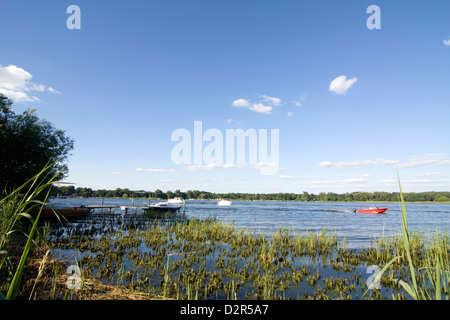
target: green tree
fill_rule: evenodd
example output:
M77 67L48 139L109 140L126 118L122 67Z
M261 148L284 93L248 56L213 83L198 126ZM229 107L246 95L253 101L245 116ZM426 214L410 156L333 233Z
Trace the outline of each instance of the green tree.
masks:
M168 190L167 192L166 190L166 194L168 199L172 199L174 197L174 193L172 191Z
M0 190L11 189L24 183L42 170L49 162L54 164L49 170L47 177L50 177L62 170L55 180L61 180L68 172L66 164L69 153L73 148L73 140L67 137L64 131L56 129L51 123L43 119L39 119L36 114L36 110L29 109L21 114L17 115L11 110L12 101L0 92Z
M446 197L448 196L438 194L438 195L435 196L434 201L441 202L449 202L450 200L450 198Z
M167 197L166 194L159 189L156 189L154 192L155 197L161 199L165 199Z

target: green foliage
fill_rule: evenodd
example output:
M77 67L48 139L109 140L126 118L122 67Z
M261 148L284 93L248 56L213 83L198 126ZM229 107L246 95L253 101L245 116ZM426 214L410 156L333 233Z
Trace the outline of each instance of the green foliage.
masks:
M73 148L73 140L67 137L64 131L56 129L48 120L39 119L36 114L36 110L27 110L21 114L17 115L11 110L12 101L0 93L0 178L0 190L9 189L11 190L23 184L41 171L49 161L56 164L49 168L51 171L49 176L53 176L57 172L59 173L57 179L62 179L67 172L65 165L69 153Z
M220 199L239 200L256 201L260 200L277 201L301 201L305 202L310 201L347 202L382 202L386 201L399 202L399 192L390 193L386 192L356 192L340 194L330 192L326 193L323 192L317 195L304 192L301 194L289 193L257 194L249 193L215 193L197 190L188 190L182 193L180 190L164 192L158 189L154 191L146 191L142 190L134 191L127 188L118 188L114 190L108 190L104 189L94 190L87 188L80 187L76 189L72 186L55 187L54 193L63 196L70 196L75 194L81 197L97 197L106 198L110 197L121 198L125 193L131 198L141 197L154 199L156 197L160 199L168 199L178 197L185 199ZM419 193L403 193L404 200L410 202L450 202L450 192L423 192Z

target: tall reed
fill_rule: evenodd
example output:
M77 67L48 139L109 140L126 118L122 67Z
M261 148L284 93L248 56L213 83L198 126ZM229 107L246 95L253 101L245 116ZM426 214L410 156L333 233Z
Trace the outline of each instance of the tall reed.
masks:
M1 218L0 233L0 272L5 264L9 275L7 282L0 292L0 300L14 300L18 294L25 266L30 250L35 242L35 235L39 234L38 223L43 207L50 191L52 182L58 175L61 171L48 179L48 175L53 164L48 163L40 172L26 182L9 193L4 190L0 203L0 214ZM7 246L11 241L13 236L19 233L25 233L27 240L24 247L17 267L14 269L10 259L13 253L9 252ZM31 228L27 232L24 226L28 220L31 224ZM37 212L37 216L33 217L32 212ZM39 200L42 195L44 195L44 200Z
M397 173L398 177L402 218L402 236L401 243L403 247L401 254L394 257L385 265L377 276L373 279L372 284L369 288L379 281L385 272L396 260L405 259L405 254L409 273L410 282L399 279L393 279L396 283L404 289L413 300L426 300L433 299L440 300L444 298L449 300L450 261L448 245L446 236L441 237L438 233L431 244L431 248L425 248L425 253L427 256L427 266L420 268L416 271L412 254L412 244L418 242L411 239L411 235L408 229L406 207L403 197L399 174ZM419 277L418 273L425 270L426 277ZM419 278L423 279L419 284L417 280ZM367 289L363 296L367 293L369 289ZM434 291L434 297L432 294Z

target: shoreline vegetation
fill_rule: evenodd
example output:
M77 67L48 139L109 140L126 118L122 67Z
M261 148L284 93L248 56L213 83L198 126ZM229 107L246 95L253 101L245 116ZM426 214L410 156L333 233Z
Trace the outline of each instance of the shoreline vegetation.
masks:
M426 234L408 231L404 203L400 189L400 201L402 205L402 233L389 237L382 236L373 240L373 247L358 250L347 248L345 240L341 241L325 228L318 232L297 233L286 227L282 227L270 237L236 227L231 223L218 220L213 216L204 219L188 218L181 214L163 219L150 219L142 215L127 215L103 214L83 220L69 221L40 221L40 212L45 201L36 200L40 192L48 192L51 181L40 186L38 174L34 179L10 194L3 193L0 203L2 222L0 255L0 299L43 300L147 299L152 300L288 300L408 299L449 299L450 261L450 237L449 233ZM382 271L371 275L368 270L377 269Z
M355 192L338 194L332 192L315 194L304 192L299 194L293 193L214 193L205 191L191 190L184 192L177 190L173 192L169 191L164 192L158 189L154 191L134 190L118 188L111 190L102 189L94 190L90 188L69 186L53 186L50 195L52 197L70 197L93 198L108 198L161 199L182 198L186 200L211 200L220 199L242 201L288 201L311 202L359 202L400 203L400 192ZM450 203L450 192L432 192L402 193L404 202L439 203Z

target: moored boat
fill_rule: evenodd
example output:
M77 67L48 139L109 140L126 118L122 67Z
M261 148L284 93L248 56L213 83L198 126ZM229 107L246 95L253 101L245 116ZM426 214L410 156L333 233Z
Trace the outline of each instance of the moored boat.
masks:
M172 198L174 199L170 199L166 202L168 203L173 204L182 204L184 200L181 198Z
M48 218L60 216L68 218L81 217L88 215L91 209L84 206L74 207L76 206L62 205L47 205L42 208L41 217L45 217Z
M222 200L218 201L217 205L222 206L230 206L232 203L232 201L225 200Z
M353 211L359 213L379 214L383 214L389 209L387 208L370 207L367 209L358 210L354 209Z
M166 202L159 202L150 205L142 209L145 211L150 211L169 212L174 212L180 210L181 206L179 205L174 204Z

